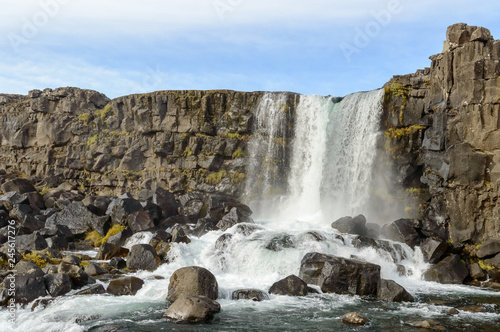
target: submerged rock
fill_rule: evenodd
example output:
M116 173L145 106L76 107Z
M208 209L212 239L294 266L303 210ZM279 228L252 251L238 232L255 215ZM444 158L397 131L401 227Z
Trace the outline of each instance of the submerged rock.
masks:
M173 302L182 294L198 296L204 296L210 299L216 300L218 296L218 284L214 275L205 268L196 266L191 266L177 269L171 277L168 289L167 301Z
M257 301L259 302L265 300L269 300L269 296L263 291L255 289L241 289L233 292L231 296L231 299L235 300L239 300L241 299Z
M317 253L309 253L304 256L301 262L300 272L299 276L307 283L320 286L321 291L341 294L362 295L376 295L380 281L380 266L370 263Z
M431 319L429 319L422 321L418 321L408 322L407 324L410 326L428 329L440 331L446 331L446 328L436 321Z
M368 319L364 316L356 312L351 312L346 314L341 318L342 323L350 325L365 325L368 321Z
M204 296L198 296L186 294L181 294L166 311L163 317L169 319L173 320L179 323L195 323L210 321L216 313L220 312L221 307L219 303L212 299Z
M270 294L282 295L295 296L306 296L308 293L308 287L306 282L300 278L294 275L291 275L274 283L269 290Z

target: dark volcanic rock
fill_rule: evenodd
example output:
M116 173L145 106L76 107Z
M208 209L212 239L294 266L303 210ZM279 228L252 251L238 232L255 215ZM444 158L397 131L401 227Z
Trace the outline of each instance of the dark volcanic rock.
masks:
M366 219L363 215L359 215L353 218L349 216L341 218L333 222L331 225L332 228L336 229L342 233L353 234L363 236L367 235Z
M308 293L308 288L307 283L300 278L294 275L291 275L287 277L276 282L270 287L269 292L271 294L283 295L294 296L306 296Z
M11 180L4 183L1 186L2 191L8 193L8 192L12 192L14 191L20 194L28 193L30 192L34 192L38 191L36 189L31 182L25 179L20 178L16 178L16 179Z
M107 289L107 293L114 295L120 296L125 295L134 295L143 287L144 281L136 277L123 277L125 278L114 279L111 281Z
M14 296L16 303L22 304L26 304L34 300L39 297L46 295L46 291L44 279L44 274L39 267L34 264L29 264L33 262L21 262L16 265L17 272L15 278L15 296Z
M68 227L72 234L77 235L82 235L86 233L92 229L94 224L98 224L99 222L97 216L91 213L85 206L82 202L72 202L61 211L56 213L47 219L46 224L46 228L54 227L57 225L64 225Z
M307 283L320 286L323 292L330 292L342 294L361 295L376 295L380 281L380 266L374 264L317 253L307 253L301 261L300 276Z
M448 247L447 243L443 240L438 240L431 238L426 238L420 246L423 255L426 262L433 264L437 263L440 259L445 253L447 251Z
M391 280L380 279L381 281L378 290L377 297L385 301L392 302L414 302L413 296L406 291L402 286Z
M56 274L48 274L44 276L46 289L52 297L60 296L65 294L72 290L72 285L71 280L68 274L54 273Z
M214 314L220 312L220 304L214 300L203 296L198 296L185 294L181 294L176 300L166 311L163 317L173 320L180 323L194 323L205 322L213 319Z
M399 219L391 223L383 226L381 234L388 239L391 240L400 242L405 243L412 248L420 244L420 236L416 229L420 227L419 221L412 219Z
M102 294L106 293L106 291L103 286L104 285L98 284L93 284L95 285L91 285L90 287L77 292L75 295L91 295Z
M163 217L166 218L180 214L179 213L179 209L181 206L172 193L160 187L155 190L154 196L153 194L152 202L156 204L161 208Z
M482 258L495 255L499 253L500 253L500 240L494 239L490 239L488 240L487 240L481 245L477 251L477 257Z
M175 271L171 277L168 289L167 301L173 302L182 294L198 296L205 296L211 299L216 300L218 296L218 284L216 278L211 272L204 268L196 266L187 267L181 268Z
M126 256L129 252L129 250L125 248L108 243L110 242L106 242L101 245L101 246L96 257L96 259L101 260L108 260L114 257L122 257Z
M424 274L425 280L430 281L435 281L439 283L448 284L462 284L467 276L470 275L466 265L460 259L459 255L452 254L444 259L438 263L430 267Z
M244 212L239 208L237 207L233 207L227 214L223 216L221 220L217 223L216 228L217 226L220 230L224 231L239 223L253 223L253 220Z
M154 229L155 227L153 220L150 217L148 212L143 210L142 211L138 211L133 213L128 216L128 224L133 233L150 230Z
M245 299L248 300L259 301L268 300L269 296L263 291L255 289L241 289L233 292L230 299L235 300Z
M127 257L127 268L131 269L154 270L159 266L161 261L157 254L155 250L151 245L145 244L135 244L131 249Z
M27 235L20 235L16 237L16 250L22 253L26 251L33 251L42 250L48 247L47 241L37 232Z

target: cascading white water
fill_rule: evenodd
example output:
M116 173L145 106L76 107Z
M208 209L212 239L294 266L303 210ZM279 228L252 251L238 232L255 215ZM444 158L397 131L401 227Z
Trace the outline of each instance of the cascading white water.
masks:
M377 90L349 95L336 104L330 97L308 96L302 97L296 111L295 134L292 153L291 170L288 179L290 191L290 196L284 210L286 216L306 218L321 211L324 217L331 221L332 218L361 213L368 214L364 207L368 200L372 173L372 167L376 154L376 144L383 91Z
M285 161L287 152L286 145L289 138L287 136L287 127L290 120L290 93L272 93L268 92L263 95L256 108L255 115L255 121L253 137L248 143L248 149L250 157L247 169L246 192L248 201L252 202L254 213L259 214L267 209L266 203L271 199L281 193L284 182L283 176L285 173L282 168Z

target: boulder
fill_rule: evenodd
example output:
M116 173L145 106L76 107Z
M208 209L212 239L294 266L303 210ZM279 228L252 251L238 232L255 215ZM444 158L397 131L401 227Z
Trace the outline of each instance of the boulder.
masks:
M186 216L180 215L176 215L167 218L160 221L157 227L159 229L160 229L164 230L172 227L176 225L185 225L191 222L190 221Z
M359 236L352 240L353 246L358 249L369 248L373 248L382 255L388 253L394 262L397 263L404 259L408 258L405 251L400 243L394 243L389 241L383 240L375 240L371 238L362 236Z
M85 272L86 273L91 276L94 276L106 273L106 270L105 270L101 267L98 265L94 263L91 263L87 265L84 270Z
M75 295L95 295L107 293L102 284L93 284L95 285L91 285L90 287L77 292Z
M172 235L169 233L163 230L159 230L155 232L149 243L149 244L157 250L156 246L161 243L170 243L172 240Z
M438 262L443 255L444 255L448 248L448 244L444 240L440 239L427 238L421 243L420 247L425 261L429 263L434 264Z
M352 312L345 314L341 319L342 323L350 325L365 325L368 321L368 319L364 316L356 312Z
M107 243L111 244L115 246L122 247L125 243L127 239L131 237L133 233L129 227L125 228L119 232L109 237Z
M356 260L316 253L309 253L304 256L301 262L300 272L299 276L306 282L310 284L318 285L323 292L331 292L340 294L363 295L376 295L380 281L380 266Z
M79 265L81 262L80 258L78 256L74 255L67 255L61 260L64 262L74 265Z
M48 248L59 250L65 250L69 249L69 245L68 241L66 237L58 234L48 238L46 238L46 243L47 241Z
M172 238L172 240L170 241L177 243L184 243L189 244L191 241L187 235L186 234L183 228L179 226L175 226L172 230L171 234Z
M39 232L35 232L28 235L18 235L16 238L16 250L22 253L26 251L37 251L45 249L48 247L47 241L41 236Z
M119 269L123 269L126 268L126 262L123 258L119 257L112 257L109 263L110 265Z
M387 239L400 242L405 243L412 248L420 244L420 236L417 230L420 226L419 220L409 219L399 219L391 223L384 225L382 228L381 234Z
M469 270L469 273L472 279L480 281L485 281L487 277L486 273L483 270L478 263L473 263L468 266Z
M132 213L128 216L127 221L128 219L128 224L133 233L137 233L138 232L151 230L155 228L155 225L153 221L150 217L148 212L144 210L143 210Z
M97 260L108 260L114 257L122 257L126 256L129 252L129 249L114 245L108 242L104 242L101 246L96 257Z
M500 253L498 254L492 258L489 259L485 259L484 262L485 264L494 266L495 267L498 269L500 269Z
M228 233L224 233L216 240L215 245L215 249L218 251L223 251L227 249L228 248L233 237L233 234Z
M177 269L171 277L168 289L167 301L174 302L181 294L185 294L197 296L205 296L211 299L216 300L218 296L218 284L214 275L205 268L196 266L191 266Z
M77 265L70 264L65 262L61 262L58 267L58 274L65 274L69 275L73 289L77 289L82 287L90 283L94 282L89 275L85 273L83 269Z
M296 296L306 296L308 293L308 287L306 282L300 278L294 275L291 275L287 277L276 282L270 287L269 292L271 294L281 295Z
M242 299L249 300L257 301L259 302L265 300L269 300L269 296L263 291L255 289L242 289L234 291L233 292L230 299L234 300L238 300Z
M406 291L403 287L392 280L381 279L380 284L378 288L377 297L384 301L393 302L414 302L413 296Z
M438 263L430 267L424 274L424 279L428 281L434 281L439 283L448 284L462 284L466 278L469 274L466 264L461 261L459 255L453 254L448 256Z
M286 234L281 234L279 235L274 237L267 242L264 246L267 249L273 251L280 251L284 249L290 248L294 248L295 246L295 242L293 236Z
M214 314L219 313L221 308L219 303L212 299L204 296L198 296L186 294L181 294L166 311L163 317L181 323L194 323L205 322L213 319Z
M152 271L159 267L161 261L157 254L155 250L151 245L147 244L135 244L131 249L127 257L127 268L132 269L148 270Z
M20 194L23 194L31 192L36 192L37 190L36 189L30 181L22 178L18 178L11 180L4 183L1 186L2 191L6 193L11 192L16 192Z
M61 211L54 214L46 220L46 228L54 227L57 225L62 225L67 226L73 235L83 235L92 229L94 224L98 224L99 222L97 216L90 212L85 206L82 202L73 202L68 205Z
M155 190L152 200L153 203L158 205L161 209L163 217L166 218L180 214L179 213L179 209L181 206L174 196L174 194L160 187Z
M246 213L242 213L241 211L242 210L237 207L233 207L228 213L223 216L221 220L217 223L216 227L223 231L224 231L232 227L237 224L242 223L253 223L253 221Z
M107 289L107 293L118 296L127 295L134 295L143 287L144 281L136 277L123 277L125 278L114 279L111 281Z
M46 289L44 279L44 274L39 267L32 263L28 269L28 265L24 268L20 266L21 262L16 265L16 270L18 271L15 276L15 296L14 296L16 303L21 304L26 304L34 300L39 297L46 295Z
M363 236L367 235L366 219L363 215L359 215L353 218L349 216L341 218L335 221L331 225L331 227L337 230L342 233L353 234Z
M44 276L45 285L47 290L52 297L55 297L63 295L71 291L72 287L71 279L68 274L56 273L54 274L48 274Z
M480 258L484 258L489 256L493 256L499 253L500 253L500 240L494 239L488 239L480 246L476 253L477 257Z

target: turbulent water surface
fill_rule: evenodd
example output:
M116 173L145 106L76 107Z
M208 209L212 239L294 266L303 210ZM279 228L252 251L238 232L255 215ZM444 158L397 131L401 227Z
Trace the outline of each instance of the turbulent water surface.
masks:
M6 311L0 311L1 331L168 331L173 330L230 331L352 331L353 328L340 323L340 316L355 310L370 318L368 324L354 330L381 331L420 331L404 324L410 321L432 318L451 330L462 331L497 331L500 324L500 298L497 292L485 289L454 285L442 285L422 281L421 276L427 267L418 248L414 251L406 245L395 246L392 253L369 248L360 250L353 247L351 236L341 235L330 227L331 222L341 216L370 212L365 210L370 197L368 189L372 180L372 168L375 158L378 117L380 113L381 90L351 95L336 103L330 98L315 96L302 96L296 110L296 126L294 134L290 167L286 178L288 191L261 210L256 221L257 230L245 236L238 225L225 232L233 234L224 250L216 250L214 243L223 232L211 232L199 238L193 238L190 244L174 244L169 254L171 263L163 265L153 272L139 272L134 275L145 280L145 286L134 296L117 297L106 295L61 297L44 309L18 308L16 325L9 325ZM291 274L298 275L302 257L309 252L320 252L349 258L353 255L381 266L382 278L394 280L406 288L416 299L415 303L387 303L374 298L328 294L320 294L298 297L270 295L270 300L261 302L230 300L232 291L242 288L255 288L267 291L274 282ZM169 278L176 269L192 265L204 266L216 276L219 286L219 300L223 310L212 323L195 326L173 324L161 318L168 305L165 299L168 291ZM261 134L256 136L260 141L254 145L252 158L257 158L257 153L264 153L267 158L283 158L285 151L278 152L272 147L287 116L283 112L284 96L277 94L265 96L259 107L257 127ZM266 168L269 163L259 163L252 171L256 178L259 174L265 187L273 186L275 172ZM488 312L472 313L460 311L458 315L451 316L446 314L449 308L482 303ZM134 236L127 245L148 242L152 234L145 233ZM404 277L397 274L397 264L403 264L410 273Z

